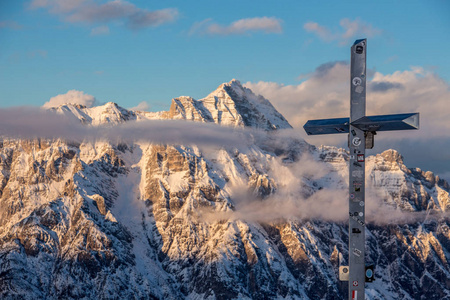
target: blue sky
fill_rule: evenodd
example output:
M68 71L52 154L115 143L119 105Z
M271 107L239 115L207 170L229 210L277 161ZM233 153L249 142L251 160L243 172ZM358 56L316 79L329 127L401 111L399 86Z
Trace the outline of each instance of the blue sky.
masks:
M100 6L109 2L101 0L71 0L73 11L65 12L52 1L4 1L0 1L0 106L25 105L41 105L51 97L75 89L95 96L100 102L113 101L125 107L132 107L143 101L148 101L151 110L166 109L173 97L187 95L200 99L221 83L236 78L243 82L269 81L285 84L298 84L300 75L309 73L324 62L349 60L349 48L353 40L365 36L369 38L369 68L385 73L408 69L412 66L420 66L432 70L448 81L450 77L450 3L446 1L380 1L357 4L353 1L332 1L313 4L307 1L120 1L122 9L132 5L136 11L157 11L171 9L172 17L160 23L133 29L127 25L127 18L122 16L106 18L100 14L83 18L92 5ZM208 32L208 27L215 24L224 29L235 21L262 17L278 22L279 29L262 24L259 28L232 32ZM340 24L344 18L360 27L369 27L369 37L363 29L345 39L341 37L346 31ZM317 23L318 28L329 30L329 37L320 37L318 31L305 30L306 23ZM202 22L197 32L194 27ZM79 18L74 20L74 10Z
M355 39L368 37L368 68L371 75L368 92L368 114L382 114L421 111L421 129L419 133L391 134L389 139L380 134L375 154L389 148L399 149L411 165L434 171L450 179L450 121L450 84L450 1L298 1L230 1L60 0L40 0L14 1L0 0L0 108L28 105L40 106L59 94L59 100L77 96L81 101L96 99L97 103L113 101L126 108L141 106L153 111L168 110L172 98L187 94L199 100L222 83L235 78L256 92L268 98L295 128L300 128L308 118L344 117L348 115L349 49ZM345 145L345 138L312 138L304 136L309 143ZM370 89L370 85L391 87L385 90ZM435 145L428 154L429 145Z

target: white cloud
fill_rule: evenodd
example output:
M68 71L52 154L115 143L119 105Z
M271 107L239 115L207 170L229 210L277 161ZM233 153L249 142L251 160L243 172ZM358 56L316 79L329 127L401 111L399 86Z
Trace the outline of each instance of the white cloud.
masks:
M388 114L415 112L420 112L420 131L382 132L376 135L374 152L379 152L391 148L399 150L404 156L409 167L418 166L425 170L430 170L440 173L448 172L450 168L450 158L448 154L450 147L450 111L448 107L448 102L450 98L450 85L436 74L419 67L414 67L409 70L395 72L391 74L384 74L372 71L371 77L367 85L367 115ZM306 136L302 127L308 119L319 119L343 117L349 117L349 65L343 62L334 62L321 65L312 73L308 75L308 79L297 85L285 85L273 82L259 82L255 83L247 82L245 86L269 99L272 103L288 120L291 124L301 132L307 141L314 144L337 145L346 148L346 137L342 135Z
M91 34L92 36L103 35L108 35L110 32L109 27L105 25L100 26L96 27L91 30Z
M145 101L140 102L137 106L130 108L129 109L129 110L138 111L148 111L150 107L149 103Z
M93 0L32 0L29 6L32 9L46 8L50 13L60 16L64 21L74 23L88 23L88 24L116 22L118 21L124 23L129 28L135 30L155 26L174 21L178 15L178 10L174 9L164 9L152 11L140 8L129 2L122 0L109 1L101 4Z
M65 104L69 103L74 104L79 104L83 105L87 107L92 107L96 102L96 100L94 96L87 94L86 94L82 91L74 90L70 90L65 94L61 94L53 97L47 102L42 106L45 108L56 107Z
M212 23L212 19L207 19L203 21L195 23L190 29L189 34L199 33L199 34L222 35L235 35L258 31L266 33L276 33L278 34L282 32L281 20L273 17L257 17L253 18L248 18L237 20L226 26L217 24L218 23Z
M332 32L330 29L315 22L309 22L304 24L304 29L309 32L316 34L318 37L327 42L338 41L342 45L346 45L352 38L356 37L360 38L365 37L371 37L382 34L382 30L375 28L370 24L365 23L359 19L352 20L345 18L340 20L341 31Z

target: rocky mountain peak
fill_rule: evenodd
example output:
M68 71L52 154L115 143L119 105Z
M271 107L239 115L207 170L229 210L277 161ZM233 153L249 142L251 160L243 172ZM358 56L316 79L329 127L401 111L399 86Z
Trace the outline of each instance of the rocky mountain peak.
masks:
M381 153L381 155L384 159L385 161L390 162L394 162L399 164L403 164L403 157L398 151L391 149L390 149Z
M411 174L412 171L404 164L402 155L397 151L393 149L390 149L376 155L375 158L378 163L373 167L383 172L387 171L388 172L397 172L399 171L403 173Z
M226 95L234 100L242 100L242 97L245 93L245 89L242 85L239 80L233 79L230 82L224 83L219 86L216 90L209 94L206 98L213 96L222 97L226 97Z
M250 89L243 87L238 80L234 79L229 82L221 84L217 89L206 97L199 100L204 108L210 112L211 116L216 123L221 124L242 127L247 126L270 131L278 129L292 128L288 122L272 105L267 99L259 95L255 95Z
M292 128L288 122L272 105L268 100L259 95L255 95L250 89L245 88L238 80L234 79L229 82L221 84L217 89L204 98L199 100L186 96L181 96L172 100L170 111L161 113L161 117L165 119L181 119L205 122L212 122L223 125L238 127L252 127L268 131L288 128Z
M180 96L180 97L172 99L172 103L170 108L168 112L163 112L163 117L167 119L181 119L197 121L202 122L211 122L213 121L210 115L202 106L200 102L191 97L187 96Z
M93 125L106 124L116 124L126 122L124 121L136 120L136 114L133 112L121 107L116 103L112 102L108 102L102 106L96 107L90 109L91 114L90 114L93 119Z

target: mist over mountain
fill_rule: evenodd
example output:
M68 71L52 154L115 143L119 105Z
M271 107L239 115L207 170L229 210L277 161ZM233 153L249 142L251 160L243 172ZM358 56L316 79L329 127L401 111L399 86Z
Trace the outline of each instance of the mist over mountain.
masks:
M338 265L348 265L348 153L343 149L324 146L316 147L299 138L285 118L267 100L233 80L221 85L205 98L198 100L184 96L173 99L169 111L157 112L131 111L111 102L91 107L68 103L46 108L52 115L34 123L32 118L0 117L0 299L347 299L347 284L338 280ZM366 158L367 207L366 260L375 265L375 282L366 285L367 299L450 299L450 234L448 216L450 205L450 185L431 172L405 166L401 154L394 150L387 151ZM38 137L41 129L52 134L43 139ZM31 128L35 129L34 135L25 135Z

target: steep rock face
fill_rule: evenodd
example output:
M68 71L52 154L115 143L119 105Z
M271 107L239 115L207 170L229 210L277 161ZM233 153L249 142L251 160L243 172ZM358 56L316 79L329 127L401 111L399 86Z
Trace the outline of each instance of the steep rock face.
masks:
M170 291L173 282L163 273L159 282L143 276L138 270L134 270L137 264L131 243L133 234L113 217L110 210L118 196L114 181L118 176L125 176L127 171L124 167L123 162L117 155L118 150L106 144L87 145L95 149L96 155L84 162L86 145L68 145L59 141L4 141L0 153L3 160L9 161L10 167L6 185L2 189L0 204L2 208L0 241L1 255L1 275L0 294L4 299L63 298L76 299L85 297L90 298L128 298L130 294L139 297L160 299L166 296L174 299L178 298L176 290ZM154 276L158 275L158 268L153 267Z
M345 221L318 220L307 216L290 218L274 217L284 204L295 198L307 200L325 189L346 190L348 182L347 152L331 147L314 148L301 140L288 138L278 143L275 135L268 135L266 140L259 140L248 149L217 149L213 151L179 145L86 143L73 144L58 140L1 140L0 152L0 299L255 299L347 299L347 286L337 280L338 265L347 265L348 247L348 231ZM366 259L376 265L375 282L366 286L370 299L450 299L450 233L448 221L436 213L446 212L449 200L449 185L429 172L407 168L397 152L390 150L367 159L367 184L377 190L381 200L393 214L407 211L412 217L412 221L392 222L388 225L368 222L367 229ZM219 121L207 106L215 101L243 100L249 93L232 95L228 88L236 89L225 85L201 107L193 98L180 97L165 117L208 122ZM133 113L109 104L112 110L71 106L68 116L75 116L87 124L114 123L143 118L140 112ZM257 110L250 113L255 117L245 121L242 126L266 126L271 117L259 118ZM230 115L226 119L229 125L239 126ZM234 109L242 111L238 104Z
M172 100L172 104L169 111L164 113L162 117L170 119L181 119L205 122L213 122L219 124L238 127L251 127L269 131L279 129L292 128L288 122L272 105L269 101L261 96L257 96L250 90L242 86L239 81L233 79L230 83L225 83L221 85L213 92L203 99L197 100L190 97L183 96Z
M257 96L250 90L243 87L238 80L233 80L228 83L224 83L213 92L206 97L200 100L204 108L209 111L215 123L226 125L241 126L249 126L265 130L292 128L287 121L272 105L269 101L261 96Z
M447 185L431 172L422 172L419 168L409 169L403 164L403 160L400 154L394 150L389 150L370 158L368 166L368 172L370 175L372 183L377 187L383 187L385 190L386 201L403 210L416 211L428 211L446 212L450 207Z
M422 211L439 212L447 212L450 207L448 194L449 188L448 183L440 178L430 171L424 172L418 168L409 168L404 165L402 155L394 150L390 149L374 156L369 156L366 160L366 185L368 185L378 192L377 197L381 197L383 201L390 205L395 209L400 209L404 211L418 212ZM348 161L348 155L345 150L326 146L319 149L319 159L332 164L336 170L340 170L342 177L346 179L348 176L346 165Z
M212 122L214 121L209 111L205 109L200 101L197 101L191 97L181 96L181 97L173 99L171 105L170 110L163 115L164 118L171 119L177 119L190 120L202 122Z
M284 262L275 245L269 243L262 227L256 224L247 224L241 221L213 220L205 222L201 213L204 210L208 211L227 212L233 207L228 190L227 184L230 180L228 176L219 171L196 150L182 147L152 145L142 154L147 157L145 174L149 174L143 188L143 196L148 204L148 214L154 217L156 230L161 239L161 251L160 260L167 271L176 275L177 281L181 283L186 297L197 298L215 297L219 299L238 298L256 298L270 296L274 297L280 293L286 295L300 295L301 289L292 275L283 274ZM223 150L219 155L219 160L227 161L232 158ZM265 282L266 287L260 286L260 282ZM239 165L242 168L252 167Z

